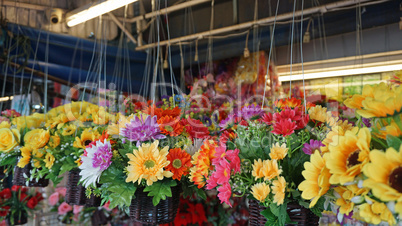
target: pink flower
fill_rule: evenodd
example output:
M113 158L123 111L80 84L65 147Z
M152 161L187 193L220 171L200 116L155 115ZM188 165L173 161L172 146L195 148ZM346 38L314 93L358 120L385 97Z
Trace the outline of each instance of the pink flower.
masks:
M55 189L56 191L57 192L64 197L65 197L66 193L66 188L64 187L58 187Z
M226 156L226 146L219 146L215 148L215 155L214 153L215 158L212 161L213 164L216 165L222 160L224 160Z
M84 206L74 205L73 209L73 213L76 214L78 214L82 211L83 207Z
M217 183L217 179L216 174L214 171L213 173L208 179L206 182L207 183L206 188L208 190L210 190L214 188L218 185Z
M230 178L231 172L231 168L229 163L226 159L222 159L216 166L215 164L215 171L213 174L217 180L216 182L219 184L223 184L228 183Z
M49 196L48 202L50 206L52 206L56 205L59 201L59 195L61 195L57 192L53 193L53 194Z
M218 195L219 200L220 198L221 203L225 202L225 203L231 207L232 207L232 205L229 200L231 196L231 188L229 183L225 183L220 187L218 189L219 194Z
M103 208L107 210L107 211L111 211L110 207L109 209L110 201L109 201L107 202L103 205Z
M239 150L237 149L233 150L228 150L226 153L226 157L230 162L230 169L235 171L233 172L235 173L240 172L240 165Z
M70 205L65 202L63 202L58 208L58 214L60 215L64 215L71 211L73 209Z
M74 222L79 222L79 214L74 214L73 219Z
M292 119L281 119L281 120L275 123L274 126L272 133L279 135L287 136L292 134L296 128L296 122L291 120Z

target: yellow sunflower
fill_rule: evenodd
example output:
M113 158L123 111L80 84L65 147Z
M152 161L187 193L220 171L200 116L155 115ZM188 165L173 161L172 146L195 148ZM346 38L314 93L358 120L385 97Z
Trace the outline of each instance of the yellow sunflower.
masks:
M322 122L325 122L327 117L327 108L323 107L319 105L312 107L308 110L308 112L310 119Z
M21 150L20 148L22 159L21 157L17 165L18 167L23 168L28 164L30 163L32 150L29 146L23 146L25 147L21 147Z
M100 135L98 131L97 130L89 129L90 128L83 130L79 137L75 137L75 140L73 144L73 147L84 149L86 148L86 146L96 139L98 139Z
M352 211L355 205L355 203L351 201L353 197L360 196L364 196L369 192L369 188L360 188L355 184L351 185L345 186L338 186L333 189L339 194L339 198L336 201L336 205L340 206L339 212L347 215Z
M61 135L65 136L69 136L71 135L76 131L77 127L75 125L71 124L62 128L62 132Z
M402 201L402 186L401 182L402 174L402 144L398 152L393 147L389 148L384 152L378 150L374 150L370 152L370 158L371 162L366 165L363 172L368 178L362 185L372 189L372 191L375 196L383 201Z
M60 144L60 137L57 135L53 135L55 136L51 136L49 140L49 143L48 143L50 147L55 148Z
M41 148L47 144L49 140L50 136L49 131L41 129L35 129L26 133L24 137L24 145L30 146L34 149L38 149Z
M370 132L368 128L363 128L359 130L359 128L355 128L351 131L347 131L343 137L338 135L333 137L333 142L329 146L329 153L326 154L326 165L329 170L331 174L330 181L331 184L344 184L353 181L355 177L360 174L363 167L369 160L371 136Z
M337 135L341 136L345 135L346 131L350 130L354 127L350 124L346 123L338 123L340 124L335 124L335 125L331 127L331 131L327 134L325 139L321 142L326 146L321 147L320 150L322 154L326 153L330 150L328 148L329 144L333 142L333 137Z
M386 204L377 202L375 200L367 198L372 204L366 203L363 204L359 206L359 214L367 223L376 224L376 225L381 223L382 221L386 221L390 225L395 225L396 221L391 211L387 208Z
M142 144L138 149L133 151L133 154L129 153L127 155L130 160L128 163L127 170L128 174L125 182L132 182L134 183L138 181L139 185L143 179L147 180L146 181L148 186L152 185L155 181L161 180L165 177L172 177L173 173L169 171L165 171L164 167L168 166L170 162L167 159L169 147L167 146L160 150L158 149L159 141L157 140L150 144Z
M54 163L55 159L55 158L51 153L47 153L45 157L44 161L46 165L45 166L46 168L51 169Z
M325 159L321 156L319 151L315 151L315 153L310 156L310 162L305 162L304 165L305 170L302 173L305 179L298 187L302 191L302 198L306 199L311 200L310 208L314 206L317 202L319 198L325 194L329 190L330 186L329 179L331 175L328 168L325 165Z
M346 106L358 109L356 112L360 115L366 118L379 117L385 117L392 116L401 112L402 108L402 101L400 101L402 98L402 86L391 86L384 83L381 83L370 86L371 85L365 85L363 89L363 94L346 100L345 101Z
M271 189L270 189L269 185L268 185L264 183L257 183L251 187L251 193L258 201L263 202L265 202L264 201L270 192Z
M286 182L285 178L281 176L276 180L273 181L272 192L274 194L274 198L273 202L277 204L278 206L282 204L283 204L285 195L286 183Z
M280 143L277 143L273 145L270 151L270 153L269 155L271 159L281 160L285 158L288 152L288 148L286 148L286 144L284 143L281 145L278 144Z
M386 140L386 136L389 135L393 136L398 137L402 136L402 131L395 121L394 118L390 119L386 118L388 119L379 119L375 121L373 128L373 134L378 137L382 139ZM401 122L402 120L402 114L399 115Z

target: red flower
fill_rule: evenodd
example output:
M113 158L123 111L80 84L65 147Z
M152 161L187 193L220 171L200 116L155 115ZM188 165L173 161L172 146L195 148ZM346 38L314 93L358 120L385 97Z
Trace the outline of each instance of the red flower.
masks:
M292 134L297 127L296 124L296 122L291 120L292 119L281 119L280 121L275 123L274 126L272 133L279 135L287 136Z
M8 212L9 212L10 206L2 206L4 207L0 207L0 217L4 217L7 216Z
M39 193L36 193L35 197L39 203L41 201L44 199L41 193L37 192Z
M27 195L28 194L22 193L20 195L20 200L21 202L26 201Z
M261 116L260 121L261 122L263 122L267 124L268 125L272 125L273 123L273 117L272 113L268 112L269 113L265 113Z
M233 141L237 136L238 135L231 130L224 130L219 139L219 146L226 146L227 142L229 141Z
M181 124L185 126L186 131L189 135L191 140L192 139L195 138L199 138L203 139L208 137L209 136L209 132L207 127L199 120L189 118L187 119L183 119L181 120Z
M195 203L194 212L190 215L192 215L192 223L194 224L198 223L198 225L204 225L204 224L207 220L205 213L204 207L201 203L197 203L196 205Z
M12 194L9 188L7 188L3 189L0 193L0 197L4 199L8 199L11 198Z
M21 189L21 186L13 185L11 189L13 192L16 192Z
M38 201L36 197L33 197L29 199L27 203L27 207L31 209L34 209L38 203Z

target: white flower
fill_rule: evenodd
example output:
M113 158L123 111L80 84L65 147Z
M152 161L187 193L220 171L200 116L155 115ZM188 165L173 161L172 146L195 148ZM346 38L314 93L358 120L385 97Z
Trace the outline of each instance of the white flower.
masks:
M96 183L98 183L101 175L103 171L107 169L110 165L112 156L113 155L111 147L111 143L105 139L103 142L99 141L96 141L96 145L91 145L93 146L85 148L87 155L85 156L81 156L82 163L79 167L81 171L80 170L81 181L83 182L83 186L86 187L90 186L91 184L96 187Z

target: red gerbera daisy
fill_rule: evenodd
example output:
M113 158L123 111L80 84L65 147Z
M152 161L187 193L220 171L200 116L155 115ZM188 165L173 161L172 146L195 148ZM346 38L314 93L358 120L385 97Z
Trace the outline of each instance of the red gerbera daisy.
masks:
M169 155L168 153L167 158L170 162L170 164L165 169L173 173L173 177L171 178L175 179L180 180L183 175L187 175L189 172L189 168L192 166L191 161L191 155L190 155L185 151L180 148L169 149Z

